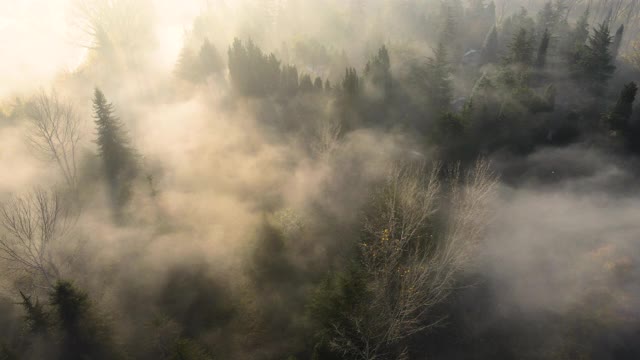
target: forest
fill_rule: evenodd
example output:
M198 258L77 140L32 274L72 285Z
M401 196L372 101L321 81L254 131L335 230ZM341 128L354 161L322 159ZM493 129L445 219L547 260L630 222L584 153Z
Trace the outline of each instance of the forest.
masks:
M224 360L603 359L640 359L640 161L640 0L4 0L0 2L0 360Z

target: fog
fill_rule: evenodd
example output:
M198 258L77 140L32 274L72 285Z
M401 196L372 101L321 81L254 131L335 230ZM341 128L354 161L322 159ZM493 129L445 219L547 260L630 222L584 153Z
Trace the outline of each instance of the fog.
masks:
M485 358L636 359L640 296L638 281L640 110L635 98L640 77L639 4L635 1L484 1L390 0L361 1L245 0L0 0L0 321L0 359L480 359Z

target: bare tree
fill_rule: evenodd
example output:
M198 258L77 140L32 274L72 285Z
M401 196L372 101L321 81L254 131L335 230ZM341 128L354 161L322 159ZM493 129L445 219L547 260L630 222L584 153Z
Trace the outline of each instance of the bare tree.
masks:
M23 196L18 196L0 204L0 259L4 260L9 270L26 273L36 286L51 287L60 276L59 268L56 264L53 248L54 243L65 233L68 228L66 209L60 196L55 191L46 191L38 189Z
M439 181L441 174L437 166L429 174L419 168L401 167L394 169L389 175L386 182L375 195L370 209L365 217L364 234L360 247L361 261L367 294L363 311L349 316L350 332L336 324L330 344L333 348L346 356L364 360L396 358L401 359L406 357L406 348L402 345L409 336L438 325L444 319L431 313L434 307L444 302L455 288L460 274L472 263L472 257L488 221L488 203L494 191L496 180L490 171L488 162L481 161L463 178L458 169L452 172L448 184Z
M62 173L68 186L72 189L76 189L77 181L77 148L80 140L79 121L71 103L61 100L55 92L48 94L42 91L31 100L26 109L26 114L32 123L28 137L29 143L41 158L51 161L55 161Z
M336 150L339 145L340 136L342 131L342 127L340 121L336 116L331 118L321 118L315 121L314 126L315 134L315 138L311 145L314 152L321 158L329 156Z

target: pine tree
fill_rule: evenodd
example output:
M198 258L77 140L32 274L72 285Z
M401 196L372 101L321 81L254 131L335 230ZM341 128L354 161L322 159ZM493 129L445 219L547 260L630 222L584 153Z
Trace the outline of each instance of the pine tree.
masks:
M598 28L594 29L593 33L589 38L580 59L579 66L579 78L584 81L594 95L600 95L603 93L607 83L615 70L613 63L613 56L611 55L610 48L612 40L607 23L602 23Z
M222 61L215 47L211 44L206 37L200 49L199 54L198 61L199 59L198 67L201 77L205 78L210 75L217 73L222 70Z
M112 199L117 207L124 205L129 198L130 184L136 173L136 156L125 131L123 125L115 115L113 105L107 101L104 95L97 87L94 92L93 106L94 116L97 132L97 142L99 154L103 162L105 173L111 194Z
M26 296L21 290L20 294L23 301L21 304L24 309L26 313L24 319L28 329L31 334L42 334L46 333L50 326L49 315L45 310L42 304L37 301L33 302L30 297Z
M547 55L551 37L548 29L545 29L538 50L536 60L536 67L541 69L545 67L546 63Z
M359 79L356 70L353 68L347 68L345 71L345 75L342 82L342 88L345 99L349 102L356 100L359 96L359 90L360 86L359 83Z
M78 290L71 283L64 281L59 281L50 294L50 303L53 308L56 319L56 324L61 336L60 359L69 360L83 360L88 359L103 360L111 360L119 358L112 340L112 334L103 321L96 316L86 293Z
M482 53L482 61L484 64L489 63L494 63L498 61L498 54L499 48L498 39L498 35L496 26L493 26L489 33L488 33L486 37L483 45L481 55Z
M310 75L306 74L300 78L300 82L299 89L301 93L308 93L313 91L314 90L313 83L311 79Z
M320 77L316 77L316 78L314 81L314 90L317 92L322 92L323 90L323 82L321 78Z
M507 58L507 63L516 64L529 65L532 63L532 59L534 50L533 41L533 37L529 34L528 34L526 29L522 28L516 33L509 47L509 54Z
M629 124L633 111L633 104L635 100L638 88L635 82L630 83L625 85L619 96L619 97L612 111L607 115L606 120L610 130L626 132L629 128Z
M392 78L390 70L390 58L386 46L383 45L379 50L376 56L367 62L364 73L365 77L369 79L373 85L383 92L383 98L386 99L390 96L392 87Z
M452 90L450 65L447 60L447 52L444 44L439 44L438 48L435 50L434 55L427 60L426 69L426 79L427 96L433 108L439 111L446 111L451 103L453 90Z
M180 53L177 64L176 63L175 73L178 77L182 79L190 82L195 83L199 81L198 64L199 64L198 59L193 50L186 44L184 45Z

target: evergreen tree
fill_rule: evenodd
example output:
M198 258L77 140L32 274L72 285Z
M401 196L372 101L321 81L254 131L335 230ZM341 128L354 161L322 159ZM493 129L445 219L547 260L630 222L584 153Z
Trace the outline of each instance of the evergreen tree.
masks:
M97 132L97 142L99 154L103 162L105 173L111 194L111 197L117 207L124 205L128 199L130 194L130 183L135 176L137 168L135 151L131 146L123 126L119 119L115 116L113 105L107 101L104 95L97 87L94 92L93 106L94 116Z
M611 55L610 48L612 40L607 23L602 23L598 28L594 29L593 33L589 38L580 59L579 66L579 78L584 81L594 95L600 95L603 93L607 83L615 70L613 63L613 56Z
M481 55L482 53L482 61L484 64L489 63L494 63L498 61L498 53L499 49L498 44L498 35L496 26L493 26L489 33L488 33L486 37L483 45Z
M33 302L30 297L26 296L22 291L19 292L23 301L21 304L24 309L26 314L24 318L25 323L30 334L43 334L47 332L50 326L49 316L47 312L45 311L44 306L37 301Z
M314 89L313 83L311 79L310 75L306 74L301 77L299 86L300 92L304 93L308 93L313 91Z
M377 55L375 56L366 64L364 73L365 77L369 79L374 86L383 92L383 98L386 99L390 96L392 87L392 78L390 70L390 60L388 52L385 46L382 46L379 50Z
M545 29L538 50L536 60L536 66L541 69L545 67L546 63L547 55L551 37L548 29Z
M317 92L322 92L323 90L323 82L321 78L320 77L316 77L316 78L314 81L314 90Z
M345 99L349 102L356 100L359 96L360 89L359 80L356 70L353 68L346 68L345 75L342 82L342 89Z
M199 51L199 62L198 67L201 77L205 78L210 75L217 73L222 69L222 61L215 47L211 44L206 37Z
M95 314L87 295L77 289L69 282L61 281L55 285L53 290L50 294L50 301L57 319L57 326L61 336L61 349L60 360L83 360L87 359L98 360L111 360L119 358L113 342L110 330Z
M197 83L200 79L199 80L200 75L198 70L199 68L199 64L198 59L193 50L186 43L182 49L179 55L178 61L176 65L175 74L180 78L190 82Z
M507 58L507 63L516 64L529 65L532 63L533 51L534 53L533 39L532 35L528 34L526 29L521 28L514 37L509 47L509 54Z
M573 29L566 38L565 51L565 55L570 66L574 66L578 64L583 53L586 42L589 37L589 25L588 21L590 12L588 8L581 16Z
M297 93L299 86L299 77L297 67L294 65L287 65L282 68L280 84L281 90L285 96L293 96Z
M273 94L279 89L282 76L280 62L274 54L265 55L261 49L250 40L244 45L239 39L235 39L228 52L229 62L229 70L232 84L237 92L245 96L254 96L263 97Z
M638 88L635 82L630 83L625 85L619 96L619 97L613 109L606 117L609 129L613 131L619 131L626 133L629 128L629 124L633 111L633 105L637 94Z
M431 103L433 109L437 109L439 111L446 111L451 103L453 90L452 91L451 72L449 64L447 60L447 52L444 44L439 44L438 48L435 50L434 55L427 60L426 69L426 80L425 85L426 85L428 101Z

